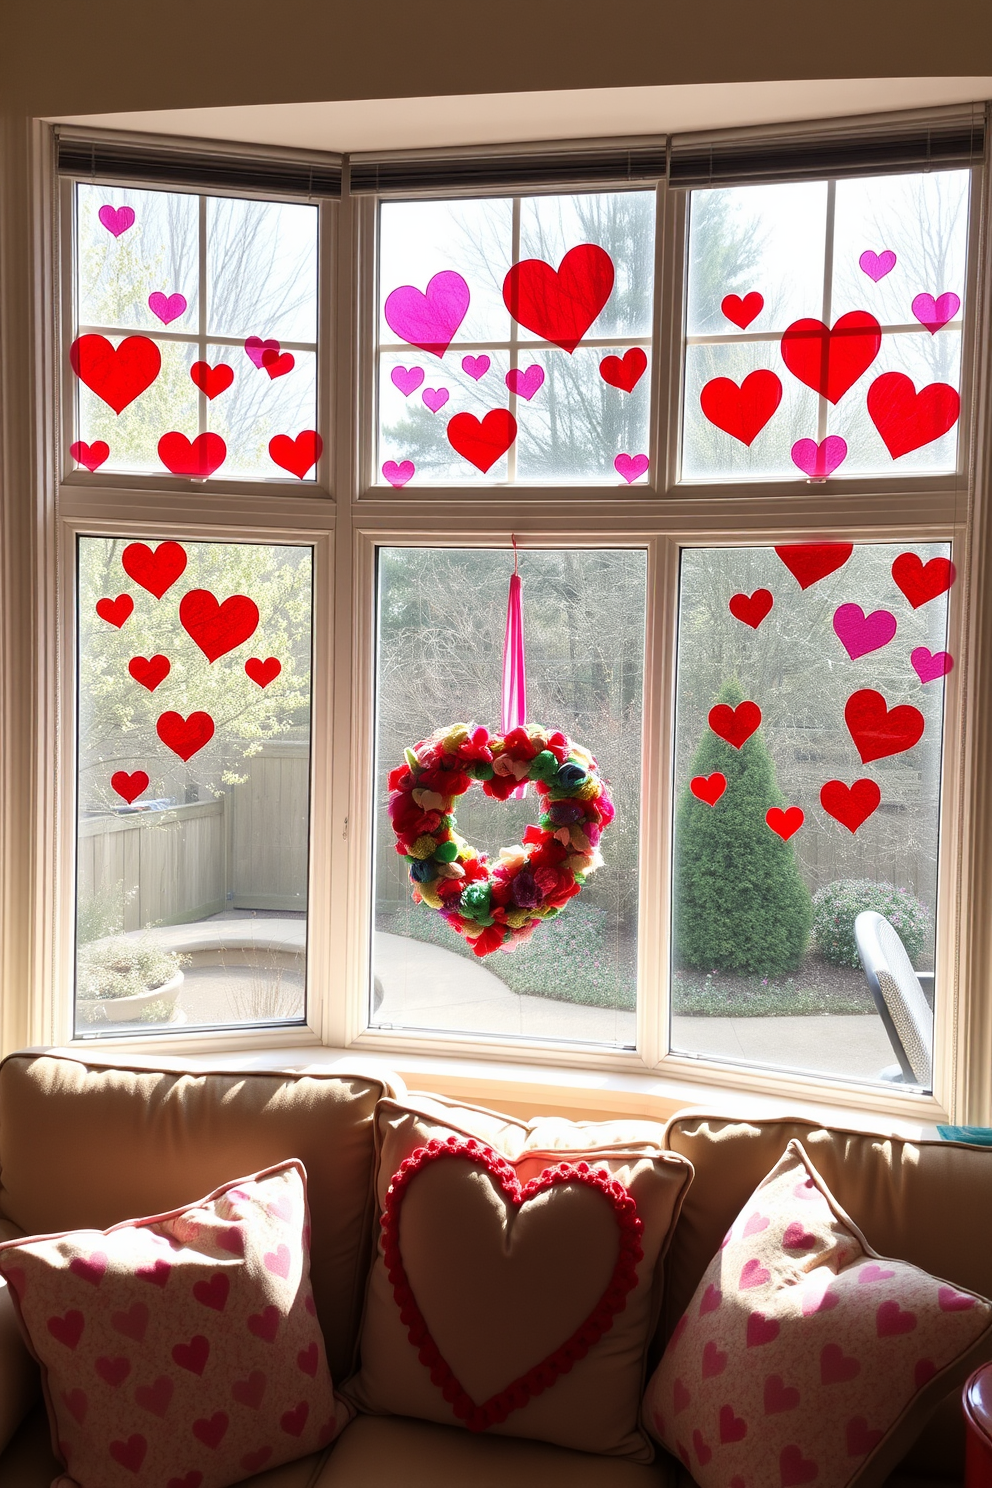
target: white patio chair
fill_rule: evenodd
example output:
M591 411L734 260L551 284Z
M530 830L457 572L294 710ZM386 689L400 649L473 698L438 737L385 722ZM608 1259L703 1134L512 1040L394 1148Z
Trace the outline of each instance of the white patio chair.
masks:
M864 911L855 919L855 935L859 955L869 988L899 1064L882 1072L881 1077L930 1089L932 1075L933 1016L930 1005L898 933L884 916L874 911Z

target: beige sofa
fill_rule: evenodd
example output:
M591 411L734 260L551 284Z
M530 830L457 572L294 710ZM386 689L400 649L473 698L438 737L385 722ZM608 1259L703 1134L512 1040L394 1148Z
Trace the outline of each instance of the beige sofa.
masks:
M224 1182L295 1155L309 1172L314 1296L335 1381L344 1381L355 1366L364 1289L373 1247L373 1112L380 1096L403 1093L399 1081L356 1073L228 1071L188 1074L170 1060L140 1067L30 1052L10 1056L0 1067L0 1239L77 1227L103 1228L128 1217L167 1210L197 1199ZM595 1126L598 1141L649 1143L687 1157L695 1171L664 1266L662 1309L651 1357L656 1357L735 1215L794 1135L800 1137L829 1186L879 1252L909 1260L960 1286L992 1294L992 1152L962 1145L898 1140L795 1119L741 1120L689 1111L662 1125L640 1120ZM655 1488L689 1488L684 1469L660 1451L651 1466L395 1417L359 1416L327 1451L251 1479L252 1488L469 1488ZM59 1469L51 1454L36 1368L22 1345L9 1296L0 1290L0 1485L4 1488L48 1488ZM957 1393L945 1399L895 1476L900 1486L963 1478L964 1435ZM453 1122L492 1129L492 1117L448 1102ZM526 1135L526 1125L505 1117L506 1131Z

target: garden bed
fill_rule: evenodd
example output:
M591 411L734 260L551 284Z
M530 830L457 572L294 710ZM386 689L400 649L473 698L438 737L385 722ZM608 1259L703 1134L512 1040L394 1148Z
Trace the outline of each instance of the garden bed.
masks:
M709 974L696 970L677 970L674 975L672 1008L674 1015L738 1017L871 1014L876 1010L861 969L834 965L809 951L799 967L790 974L767 978L716 971Z

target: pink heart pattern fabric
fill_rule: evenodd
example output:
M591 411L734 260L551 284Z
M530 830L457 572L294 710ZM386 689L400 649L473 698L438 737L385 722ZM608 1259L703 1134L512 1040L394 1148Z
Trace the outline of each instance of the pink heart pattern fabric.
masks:
M132 1488L153 1483L225 1488L251 1474L311 1454L334 1439L353 1413L334 1391L311 1295L308 1248L309 1225L304 1168L295 1160L229 1184L185 1209L112 1227L8 1242L0 1247L0 1271L10 1286L28 1346L40 1364L54 1451L67 1465L59 1488ZM253 1329L252 1322L265 1315L266 1328Z
M647 1427L682 1462L700 1488L723 1488L744 1483L762 1488L849 1488L870 1467L872 1482L880 1482L904 1455L933 1405L987 1355L992 1334L992 1302L903 1262L878 1257L831 1195L798 1140L794 1142L744 1206L676 1328L643 1399Z

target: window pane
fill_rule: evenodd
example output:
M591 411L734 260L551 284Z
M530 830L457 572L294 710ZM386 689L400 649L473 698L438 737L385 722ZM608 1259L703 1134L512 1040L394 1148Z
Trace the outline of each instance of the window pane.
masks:
M186 1027L300 1021L304 1018L309 809L312 552L308 547L206 542L146 544L126 539L83 537L78 546L78 790L76 1035L96 1036L125 1031L162 1032Z
M962 308L965 290L970 172L949 172L695 191L691 194L687 299L682 476L687 480L834 478L902 472L932 474L956 469Z
M639 814L646 559L643 550L529 551L521 556L529 720L564 735L593 754L615 805L615 818L602 835L603 864L557 916L543 920L525 943L481 957L430 902L412 902L411 860L399 855L389 812L389 774L404 763L404 751L461 720L499 731L503 636L512 559L506 551L385 548L378 552L378 610L375 913L373 943L373 1025L632 1046L635 1035ZM540 799L531 785L524 800L497 801L473 784L456 802L457 833L499 864L498 846L524 843L525 828L541 819ZM546 908L563 883L542 880L527 907Z
M808 545L689 550L682 555L678 654L671 1046L678 1052L764 1067L822 1072L844 1080L879 1081L899 1072L898 1051L875 1004L857 954L854 920L861 911L879 912L895 928L912 965L890 953L897 1024L904 1029L903 1045L923 1044L911 1060L915 1084L930 1087L932 977L914 977L933 970L944 677L954 664L945 651L949 545Z
M589 483L619 485L644 477L647 457L654 244L655 194L642 191L477 201L386 203L380 209L379 269L378 474L379 483ZM488 413L495 415L491 435L478 429ZM508 313L504 288L520 315Z
M73 454L78 469L195 477L313 480L316 460L317 208L309 205L243 201L79 183L76 188L76 328L69 356L76 396Z

